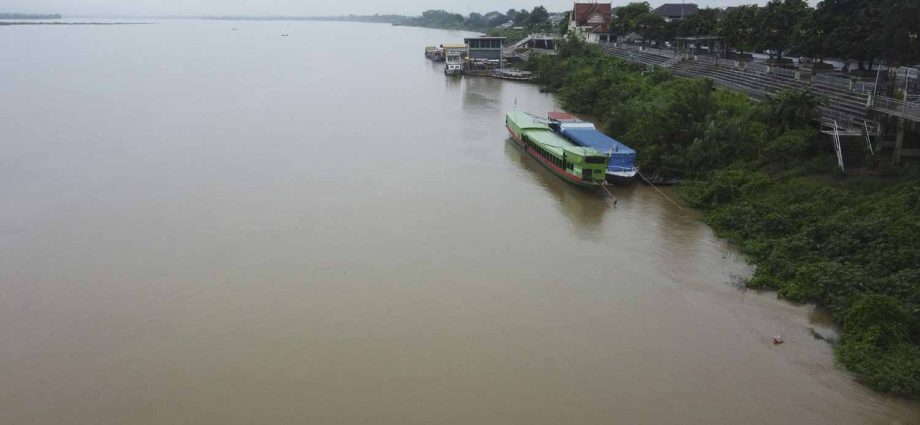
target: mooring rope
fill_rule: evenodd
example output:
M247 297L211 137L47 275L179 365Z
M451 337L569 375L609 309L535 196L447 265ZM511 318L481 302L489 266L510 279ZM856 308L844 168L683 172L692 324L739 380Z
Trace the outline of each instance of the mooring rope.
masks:
M607 185L605 181L601 186L608 194L609 196L613 198L614 202L614 208L616 208L618 201L617 197L607 188Z
M659 189L651 182L640 172L637 171L637 174L648 184L652 187L660 194L666 199L668 200L680 209L683 210L683 207L676 202L670 198L663 192Z

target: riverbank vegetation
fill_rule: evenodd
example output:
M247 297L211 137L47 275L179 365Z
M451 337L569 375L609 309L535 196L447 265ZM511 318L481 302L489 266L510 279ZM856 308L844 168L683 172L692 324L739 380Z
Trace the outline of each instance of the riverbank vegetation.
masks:
M0 19L7 20L25 20L48 19L60 19L62 18L60 14L33 14L11 13L0 13Z
M704 210L707 222L721 235L735 242L757 267L747 286L777 290L780 296L793 301L817 303L828 308L843 331L836 351L839 361L876 389L906 397L920 397L920 237L920 181L917 170L878 162L861 176L842 176L837 170L834 158L823 144L813 123L819 99L807 92L790 91L758 103L739 93L715 89L708 79L677 79L665 70L647 71L601 52L599 48L571 37L562 43L558 56L533 56L525 66L540 75L540 83L556 94L566 110L595 117L608 133L637 149L644 172L684 178L687 183L678 189L690 205Z
M511 43L522 39L532 32L551 32L556 31L560 28L554 26L552 17L555 15L559 22L567 22L567 13L558 14L551 14L544 6L538 6L530 10L523 9L519 10L511 9L505 12L493 11L485 13L473 12L466 16L442 10L427 10L417 17L405 17L395 22L394 25L412 26L443 29L450 29L482 32L492 36L502 36L507 38L507 42Z

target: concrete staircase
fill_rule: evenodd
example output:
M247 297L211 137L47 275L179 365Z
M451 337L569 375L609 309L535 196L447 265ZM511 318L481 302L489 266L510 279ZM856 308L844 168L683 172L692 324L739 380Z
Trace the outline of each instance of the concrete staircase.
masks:
M610 55L619 57L629 62L638 63L651 67L661 67L668 68L675 62L673 58L650 53L643 51L622 48L611 44L603 45L604 52Z
M794 73L777 74L748 69L731 67L702 61L683 60L674 64L671 69L676 75L686 77L708 77L718 85L741 91L755 98L762 98L767 95L775 95L783 90L790 89L809 90L822 99L823 105L819 108L822 116L832 117L838 121L838 125L848 130L860 128L866 119L868 111L868 95L850 90L837 84L828 83L826 79L816 79L812 81L810 76L801 76L797 80Z
M790 89L809 90L823 101L819 108L822 133L828 135L834 144L839 166L843 169L860 167L866 154L872 150L872 137L878 134L878 123L867 119L869 107L869 96L865 87L855 87L847 79L824 75L813 76L809 73L804 73L782 68L771 68L761 63L748 63L702 57L698 60L691 60L657 54L644 50L628 49L612 45L604 45L603 50L607 54L650 67L669 67L674 74L681 77L696 78L710 78L716 85L736 90L758 99L775 95L784 90Z
M683 60L677 63L672 67L672 71L678 76L689 77L707 77L714 81L717 85L724 86L742 91L753 97L762 98L766 95L774 95L785 89L800 89L805 88L801 82L758 72L740 70L703 62Z

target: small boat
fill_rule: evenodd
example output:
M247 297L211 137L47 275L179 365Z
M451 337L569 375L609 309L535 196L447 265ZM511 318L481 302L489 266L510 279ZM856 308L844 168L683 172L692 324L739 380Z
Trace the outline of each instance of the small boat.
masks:
M573 115L563 112L551 112L547 115L550 122L549 127L562 137L579 146L589 147L605 153L610 157L606 173L607 181L617 184L630 184L638 174L638 169L635 165L636 151L622 143L597 130L593 123L582 121Z
M581 187L597 187L605 184L605 174L609 157L593 148L578 146L557 135L543 120L527 113L515 111L506 113L506 126L517 145L552 172L566 181Z
M439 47L433 46L426 46L425 48L425 52L424 54L426 58L430 59L433 54L438 48Z
M452 76L456 76L461 74L462 72L463 56L462 52L454 51L448 51L446 54L444 71L445 75Z
M500 69L493 72L493 77L502 79L518 81L529 81L534 79L535 77L531 72L513 69Z
M287 37L290 35L288 34L281 34L281 37Z

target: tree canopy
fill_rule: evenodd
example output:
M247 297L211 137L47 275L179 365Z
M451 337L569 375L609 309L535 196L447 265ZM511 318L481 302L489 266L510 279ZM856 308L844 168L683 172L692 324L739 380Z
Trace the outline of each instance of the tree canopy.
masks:
M916 22L920 13L920 0L822 0L812 9L805 0L769 0L765 6L750 5L733 8L729 11L716 8L701 8L696 15L669 22L655 14L648 1L635 1L617 9L610 30L619 37L635 32L648 40L658 43L672 40L677 36L722 36L728 48L741 52L766 51L778 58L790 54L821 59L831 57L858 62L860 68L882 61L891 66L920 64L920 25ZM398 24L453 29L466 29L491 32L497 27L509 23L526 31L567 32L570 12L566 12L556 27L551 24L551 14L543 5L530 9L510 9L504 13L494 11L483 14L474 12L466 16L441 10L427 10L419 17L402 19Z

